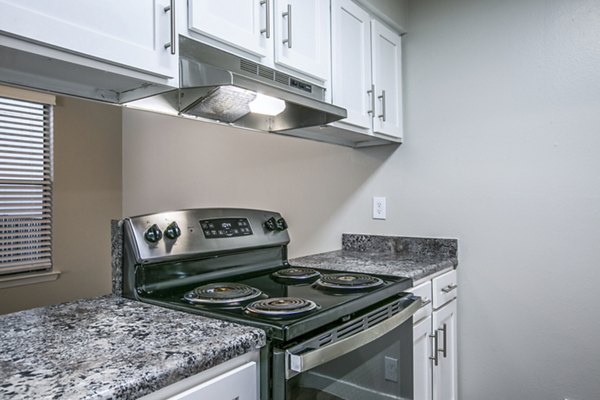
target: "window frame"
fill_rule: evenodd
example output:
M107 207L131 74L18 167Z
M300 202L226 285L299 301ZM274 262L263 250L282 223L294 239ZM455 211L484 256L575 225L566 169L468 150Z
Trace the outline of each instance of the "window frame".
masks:
M54 177L54 156L53 151L54 143L54 108L57 99L53 95L12 87L0 85L0 97L9 100L5 105L11 101L35 103L43 106L39 115L41 137L35 139L35 131L31 142L44 147L47 143L48 148L41 151L41 163L34 161L30 162L19 160L18 156L14 157L15 163L21 162L36 171L30 175L41 174L36 178L19 180L11 185L28 188L22 192L32 191L40 196L33 196L38 202L32 201L33 206L30 215L34 216L33 221L47 223L47 234L38 227L33 239L28 241L15 234L16 229L6 229L1 239L5 256L9 258L15 258L25 253L16 246L14 250L14 255L9 255L11 243L20 242L30 243L34 256L38 250L43 261L35 264L35 257L30 262L22 261L20 265L11 266L11 261L4 263L0 262L0 288L43 282L57 279L60 272L54 270L52 255L53 239L53 205L52 201ZM13 157L4 153L1 166L6 168L0 180L0 186L3 190L10 189L12 179L17 179L21 166L17 164L11 165ZM1 199L3 203L0 208L6 217L7 210L6 199ZM3 142L10 142L10 135L2 135ZM11 178L9 173L15 165L15 175ZM5 132L11 128L6 128L6 122L7 114L4 114ZM15 195L15 202L24 201ZM46 243L47 252L40 250ZM4 196L12 197L12 194L3 193ZM18 212L16 218L12 221L18 221ZM20 228L25 232L30 232L26 229ZM7 223L7 227L10 223L10 216ZM16 210L20 208L17 203Z

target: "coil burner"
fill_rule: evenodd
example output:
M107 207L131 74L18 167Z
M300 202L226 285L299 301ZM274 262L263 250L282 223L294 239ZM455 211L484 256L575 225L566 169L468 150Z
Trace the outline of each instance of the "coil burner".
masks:
M276 271L271 275L274 279L290 283L302 283L308 281L314 280L321 276L319 272L315 270L310 268L298 267L291 267Z
M329 274L323 275L320 279L316 281L315 286L319 288L341 291L350 290L348 291L357 290L362 290L373 289L381 286L385 283L379 278L363 274L343 273L338 273L334 274Z
M305 299L293 297L279 297L277 298L272 298L256 301L245 307L245 312L249 314L261 315L265 316L283 318L291 316L295 317L317 309L320 307L315 302Z
M244 284L224 282L217 282L204 285L196 288L189 292L185 293L184 299L191 303L204 304L209 304L226 305L251 300L261 296L262 292L260 290Z

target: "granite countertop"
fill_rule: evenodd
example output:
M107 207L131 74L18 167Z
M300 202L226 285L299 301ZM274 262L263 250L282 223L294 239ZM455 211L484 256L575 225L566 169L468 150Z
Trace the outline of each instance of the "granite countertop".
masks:
M142 396L240 355L261 347L265 344L265 335L262 330L158 307L114 296L104 296L0 316L0 399L132 399Z
M412 278L415 283L431 277L442 271L456 267L458 263L457 254L457 239L420 238L370 235L342 234L342 249L340 250L311 255L290 260L292 265L368 273L400 276Z

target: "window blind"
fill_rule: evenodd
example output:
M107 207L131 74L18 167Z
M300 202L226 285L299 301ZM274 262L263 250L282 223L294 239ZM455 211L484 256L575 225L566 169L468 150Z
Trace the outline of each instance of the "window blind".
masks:
M32 271L47 270L52 269L52 139L53 105L4 97L0 96L0 275Z

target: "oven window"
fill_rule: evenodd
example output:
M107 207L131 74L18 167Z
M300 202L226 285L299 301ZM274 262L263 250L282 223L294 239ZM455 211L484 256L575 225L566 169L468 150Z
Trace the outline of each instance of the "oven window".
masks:
M286 384L286 400L372 400L413 399L413 377L412 368L413 362L412 345L412 324L411 319L398 327L381 337L351 352L341 355L333 360L297 375L288 380Z

